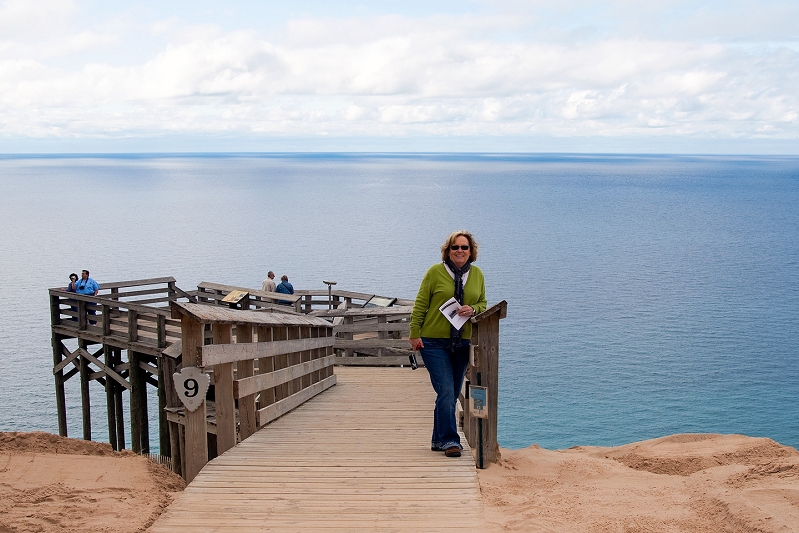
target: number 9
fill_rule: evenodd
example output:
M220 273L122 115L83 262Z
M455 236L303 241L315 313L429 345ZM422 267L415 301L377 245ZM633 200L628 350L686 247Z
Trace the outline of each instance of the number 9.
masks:
M184 387L186 390L184 393L185 396L190 398L194 397L198 394L199 388L198 383L196 379L191 378L184 381Z

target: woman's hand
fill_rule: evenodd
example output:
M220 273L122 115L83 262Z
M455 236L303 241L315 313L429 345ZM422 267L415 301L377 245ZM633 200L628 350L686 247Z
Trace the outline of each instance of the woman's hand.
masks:
M422 348L424 348L423 342L422 342L421 338L410 338L409 341L410 346L411 345L412 349L416 351Z
M471 306L465 305L464 304L456 313L460 316L471 316L474 314L474 310Z

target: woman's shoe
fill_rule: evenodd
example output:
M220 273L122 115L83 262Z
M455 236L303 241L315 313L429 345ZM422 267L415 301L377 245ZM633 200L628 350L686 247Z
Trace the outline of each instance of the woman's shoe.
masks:
M456 446L448 447L445 451L445 455L448 457L460 457L461 455L461 449Z

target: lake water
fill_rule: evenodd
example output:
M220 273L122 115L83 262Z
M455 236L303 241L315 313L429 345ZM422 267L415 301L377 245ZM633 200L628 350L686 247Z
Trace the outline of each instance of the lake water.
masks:
M681 432L744 433L799 447L799 158L557 155L472 155L248 154L196 156L0 156L0 267L7 282L0 306L0 431L57 431L47 288L66 285L68 274L87 267L98 282L172 275L188 291L204 280L258 288L268 269L288 276L297 289L324 289L323 279L335 279L341 289L413 298L425 269L439 259L439 246L450 231L466 227L481 243L478 264L485 273L489 303L508 301L508 316L501 324L499 442L504 447L614 445ZM79 381L67 382L69 436L81 437ZM105 440L105 397L95 383L94 439Z

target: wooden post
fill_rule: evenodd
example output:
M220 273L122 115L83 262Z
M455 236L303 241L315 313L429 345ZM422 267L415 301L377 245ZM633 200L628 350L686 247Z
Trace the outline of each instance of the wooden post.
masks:
M236 445L236 433L235 406L233 394L233 363L225 363L213 366L215 389L215 400L217 431L217 454L221 454ZM212 324L213 345L231 344L231 324Z
M110 322L111 314L111 308L108 304L103 304L102 309L102 323L103 335L107 336L111 334L111 320Z
M51 325L61 325L60 298L57 296L50 295L51 319Z
M133 310L128 310L128 337L130 342L138 342L138 315L137 311Z
M106 376L105 385L106 395L107 421L109 436L109 442L114 450L118 452L118 441L116 429L116 410L115 405L116 381L109 376ZM110 368L113 368L113 351L111 346L103 345L103 352L105 365ZM106 310L107 306L104 306L103 321L105 327L106 317Z
M487 387L488 418L477 421L471 418L468 436L474 440L470 443L477 453L476 462L479 468L483 468L479 460L481 456L484 464L497 462L499 455L497 439L498 372L499 324L500 319L505 318L507 311L507 303L503 301L492 306L484 312L472 319L473 327L471 342L475 347L475 366L469 369L468 378L471 384ZM482 435L482 443L477 442L476 436L481 427Z
M165 403L167 407L179 407L182 405L174 385L173 375L176 370L176 361L172 357L161 355L161 362L163 369L163 388L165 399ZM184 471L182 468L180 437L180 424L173 422L168 422L168 446L162 449L162 453L168 449L169 455L172 459L172 468L175 473L182 475Z
M202 404L193 412L186 410L185 416L186 420L185 433L185 478L187 482L193 480L208 460L207 426L206 419L206 403L204 398ZM183 364L184 368L198 366L198 349L203 346L204 328L202 324L183 314L181 321Z
M143 384L142 376L143 372L139 365L140 359L138 353L132 350L128 350L129 369L129 379L131 387L129 392L130 402L129 400L132 449L132 451L138 454L142 454L142 445L143 427L148 422L143 419L143 413L146 407L142 405L142 399L141 388Z
M123 399L123 387L117 385L115 392L114 402L115 404L115 415L117 427L118 450L122 450L126 449ZM122 359L122 350L116 347L113 351L114 364L115 366L121 363Z
M63 370L58 370L54 375L56 394L57 414L59 435L67 437L67 425L64 380ZM58 334L53 333L51 340L53 352L53 358L54 368L62 361L63 349L63 336Z
M83 432L83 438L86 440L92 440L91 427L90 399L89 380L89 360L81 355L78 357L79 362L81 390L82 410ZM86 340L80 339L78 344L80 349L86 350L87 344Z
M340 333L343 340L353 340L354 336L353 337L353 332L348 332ZM353 323L353 316L344 316L343 323L345 325L351 326ZM344 357L352 357L354 354L352 348L346 348L344 351ZM349 309L349 303L348 306Z
M386 331L380 330L379 328L381 324L387 324L387 317L384 315L377 315L378 331L378 339L387 339L388 335ZM378 347L377 352L377 356L379 357L383 355L383 349Z
M87 326L87 311L86 306L87 302L84 300L78 300L78 330L86 330Z
M289 367L289 354L282 354L274 357L274 370L280 370ZM272 330L272 340L275 341L288 340L287 327L274 327ZM288 397L288 383L284 383L275 387L275 400L278 401Z
M159 453L164 456L171 457L170 449L169 426L165 409L167 405L166 400L166 393L165 389L166 381L164 373L164 362L165 356L159 355L157 358L157 363L158 373L157 377L158 387L157 391L158 403L159 425Z
M266 374L275 371L275 356L259 358L259 374ZM275 392L274 388L264 390L260 391L260 403L259 408L263 408L274 403L275 403ZM270 342L273 340L272 335L272 328L265 326L259 326L257 329L257 338L258 342Z
M239 432L241 440L243 441L257 430L257 424L255 404L255 394L252 394L239 399ZM238 323L236 326L236 343L251 343L253 338L252 325ZM254 359L242 361L237 361L236 365L237 371L237 379L254 376Z

